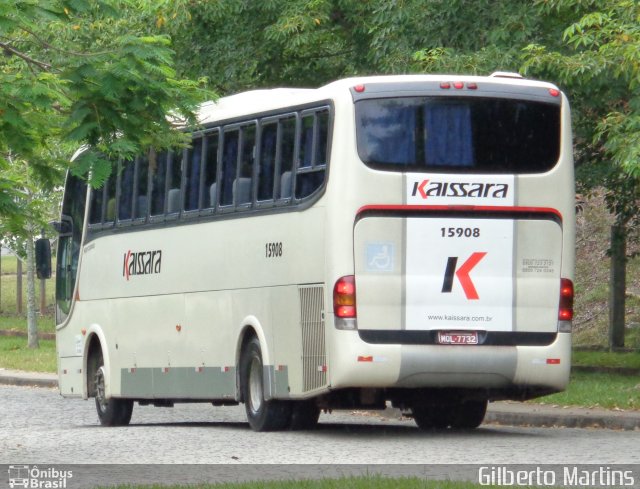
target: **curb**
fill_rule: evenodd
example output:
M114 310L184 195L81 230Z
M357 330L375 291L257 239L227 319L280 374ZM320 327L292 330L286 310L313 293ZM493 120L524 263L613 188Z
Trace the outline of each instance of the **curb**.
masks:
M484 423L489 424L529 427L589 428L631 431L640 430L640 415L634 415L627 417L622 413L618 416L616 412L609 414L584 414L576 415L560 413L555 414L551 413L540 414L532 413L509 412L505 411L501 412L496 412L488 411Z
M568 408L512 402L501 402L490 403L484 420L483 425L491 425L547 428L551 427L564 428L592 428L631 431L640 431L640 412L632 411L615 411L600 409ZM383 411L376 412L382 417L390 419L400 419L404 417L401 410L394 408L388 407Z
M0 368L0 384L4 385L27 386L33 387L56 388L58 387L58 382L56 374L13 371L4 371Z

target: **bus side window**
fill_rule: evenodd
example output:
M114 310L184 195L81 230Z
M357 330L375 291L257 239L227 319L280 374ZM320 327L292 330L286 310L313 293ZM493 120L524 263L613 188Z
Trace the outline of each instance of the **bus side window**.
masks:
M318 143L316 147L316 159L314 165L317 166L322 166L326 167L328 158L328 144L329 122L329 113L326 109L317 113L318 135L317 133Z
M188 149L185 164L185 199L184 210L189 211L198 210L199 206L201 169L202 149L203 140L201 136L193 140L192 147Z
M255 152L256 132L256 126L253 124L242 127L241 149L241 153L238 165L237 177L234 183L234 202L236 206L246 204L252 203L253 185L253 168Z
M296 126L297 121L296 117L289 117L280 121L281 136L280 147L280 156L278 173L279 185L279 190L277 195L282 199L289 199L292 195L292 185L293 181L292 174L293 164L295 156Z
M220 182L221 184L220 192L221 196L220 203L221 206L233 205L233 187L236 176L238 155L239 129L233 129L225 132L224 131L221 176Z
M261 129L260 161L258 177L258 201L267 201L273 199L275 178L274 178L276 166L278 135L278 123L274 121L263 125Z
M114 223L116 214L116 194L117 172L117 165L113 165L111 174L108 179L105 183L105 196L106 208L104 213L104 217L105 223Z
M182 194L181 190L182 178L182 169L185 151L181 150L172 151L168 162L169 169L167 175L168 180L167 185L168 190L166 199L167 201L167 214L175 214L179 213L182 207Z
M327 155L328 133L328 121L329 123L328 111L322 110L309 115L305 115L302 120L300 139L300 145L295 195L297 199L302 199L312 194L324 184L325 172Z
M151 216L156 216L164 214L165 207L166 187L166 179L168 156L168 152L165 151L159 154L151 153L149 160L149 168L151 189L150 190Z
M202 196L203 208L215 208L218 192L217 178L218 160L219 136L219 131L216 130L206 136L205 144L204 181L202 190L203 194Z
M104 196L106 189L104 184L101 188L91 188L91 198L89 220L89 224L102 224L103 212Z
M135 161L123 161L119 179L118 215L118 221L132 220L132 215L133 191L134 185Z
M134 202L135 210L135 219L146 219L148 211L148 183L149 161L148 157L145 156L138 158L135 176L136 180L135 191L135 198Z

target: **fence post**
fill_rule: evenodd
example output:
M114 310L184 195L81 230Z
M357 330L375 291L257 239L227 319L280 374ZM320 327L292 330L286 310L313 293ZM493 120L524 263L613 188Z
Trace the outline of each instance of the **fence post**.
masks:
M610 350L624 347L625 325L625 303L626 281L626 231L624 227L615 225L611 227L611 254L610 287L609 344Z
M17 268L16 273L17 271L16 290L16 306L17 314L21 315L23 310L22 291L22 262L16 254L17 262Z

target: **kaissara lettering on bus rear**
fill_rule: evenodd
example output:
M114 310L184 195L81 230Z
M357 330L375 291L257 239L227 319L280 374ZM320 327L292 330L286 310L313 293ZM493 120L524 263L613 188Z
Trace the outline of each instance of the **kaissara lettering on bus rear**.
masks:
M506 183L493 183L445 182L435 182L428 179L414 182L411 196L415 197L419 196L423 199L427 199L431 197L488 198L499 199L503 199L507 198L509 191L509 185Z

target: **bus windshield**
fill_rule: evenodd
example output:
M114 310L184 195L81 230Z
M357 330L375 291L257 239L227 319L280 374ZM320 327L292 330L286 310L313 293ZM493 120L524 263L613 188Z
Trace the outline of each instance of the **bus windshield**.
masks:
M488 173L519 174L547 172L557 164L560 150L560 105L524 100L478 97L398 97L394 98L367 99L356 102L357 143L360 158L371 168L396 171L430 171L454 173Z

